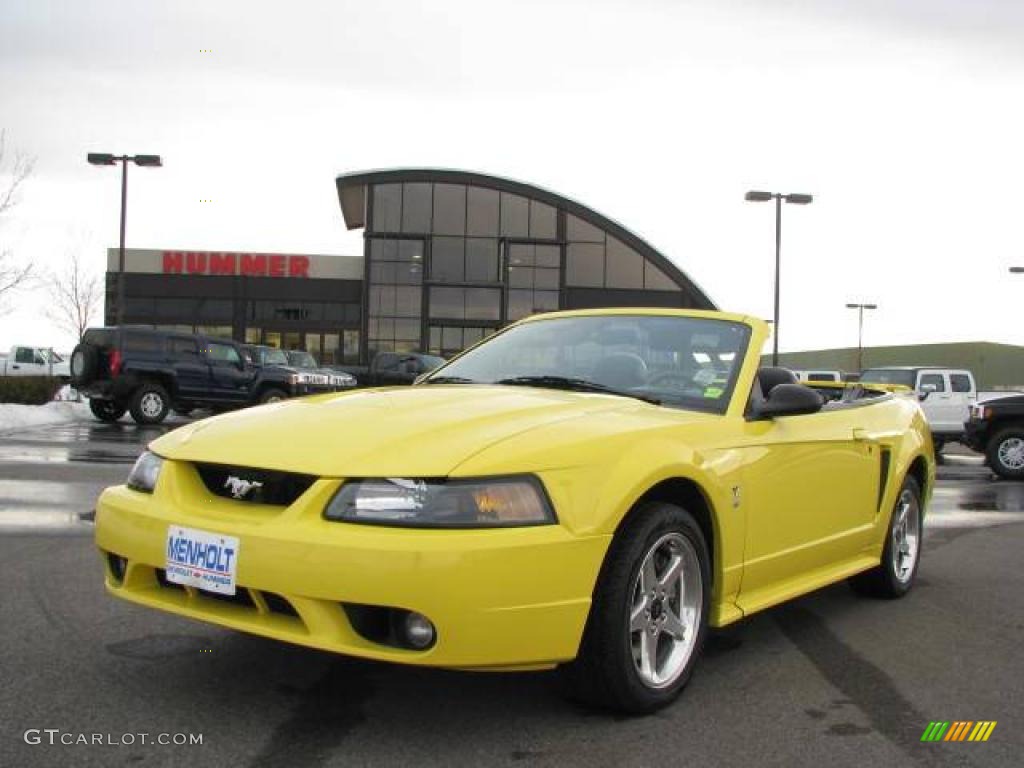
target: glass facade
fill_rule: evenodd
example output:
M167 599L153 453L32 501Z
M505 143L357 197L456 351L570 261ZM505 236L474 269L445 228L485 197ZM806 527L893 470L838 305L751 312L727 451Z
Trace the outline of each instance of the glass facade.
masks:
M377 352L427 351L447 356L466 348L501 326L532 314L574 307L573 297L582 288L587 306L607 295L609 304L629 303L686 306L681 285L656 264L604 227L550 201L480 183L458 183L442 178L460 174L440 172L436 181L423 180L430 172L412 172L415 179L401 180L401 172L383 173L383 179L366 185L367 333L366 358Z

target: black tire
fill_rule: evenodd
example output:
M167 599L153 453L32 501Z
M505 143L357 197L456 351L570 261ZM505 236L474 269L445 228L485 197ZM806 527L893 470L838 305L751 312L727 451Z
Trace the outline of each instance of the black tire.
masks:
M920 487L913 477L908 476L904 481L890 516L890 520L886 530L886 537L879 565L848 580L855 591L866 596L888 599L900 598L909 592L913 585L921 561L921 545L923 541L923 525ZM894 547L894 531L899 521L898 514L908 494L914 502L908 514L916 515L917 534L916 549L912 566L902 578L898 575L893 553Z
M89 399L89 407L94 416L100 420L109 423L117 422L125 413L127 409L124 405L111 400Z
M700 527L688 512L675 505L653 502L637 508L613 540L595 588L593 601L577 659L561 669L569 696L588 705L630 714L646 714L670 704L687 684L707 634L711 587L710 559L706 542ZM642 679L634 658L633 634L630 630L630 614L641 567L645 559L665 537L676 534L680 535L692 548L700 578L700 604L697 609L696 636L681 668L664 687L653 687ZM660 600L658 614L662 612Z
M272 387L265 390L260 394L259 401L261 404L266 403L289 399L288 393L281 389Z
M1014 480L1024 479L1024 465L1019 465L1015 460L1017 456L1017 451L1024 442L1024 426L1010 426L999 431L989 440L986 450L987 462L993 472L1005 479Z
M131 416L139 424L147 425L161 423L166 417L170 409L170 399L164 387L155 382L144 382L133 394L130 407Z
M74 348L71 356L69 366L71 377L71 382L77 387L88 384L96 378L99 364L99 353L96 347L89 344L81 343Z

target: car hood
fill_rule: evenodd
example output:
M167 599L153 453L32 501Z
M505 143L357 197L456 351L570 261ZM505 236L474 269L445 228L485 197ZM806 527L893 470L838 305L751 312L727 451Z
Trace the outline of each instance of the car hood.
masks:
M446 476L475 454L506 439L537 428L614 411L657 411L658 407L625 397L511 386L435 385L376 389L296 399L217 416L182 427L154 441L150 447L156 453L170 459L273 469L330 477L387 476Z

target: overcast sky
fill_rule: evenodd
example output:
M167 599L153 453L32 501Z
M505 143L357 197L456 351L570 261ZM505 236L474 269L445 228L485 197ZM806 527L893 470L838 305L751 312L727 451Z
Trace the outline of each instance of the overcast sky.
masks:
M162 169L129 169L128 247L314 253L361 253L361 232L345 232L333 183L336 173L383 167L443 165L522 179L577 199L633 229L685 270L724 309L771 317L775 218L771 205L744 203L747 188L813 193L813 205L783 210L782 350L856 345L856 316L844 303L865 300L881 305L866 321L865 342L869 345L966 340L1024 343L1024 275L1008 275L1009 265L1024 265L1024 1L1014 0L712 0L451 1L195 2L0 0L0 123L10 143L38 159L17 211L0 224L0 246L51 269L76 249L100 272L107 247L118 244L119 172L86 165L86 152L160 153ZM18 342L70 347L72 340L41 319L45 293L18 296L16 311L0 317L0 348Z

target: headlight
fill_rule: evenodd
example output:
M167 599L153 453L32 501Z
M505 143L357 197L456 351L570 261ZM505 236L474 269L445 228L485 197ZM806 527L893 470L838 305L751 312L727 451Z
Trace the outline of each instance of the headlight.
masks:
M530 475L505 478L461 479L414 479L396 478L356 480L345 483L328 505L324 513L326 519L338 521L414 527L458 527L465 528L526 526L556 523L555 516L539 481Z
M139 456L129 474L127 481L127 486L137 491L152 493L154 489L162 466L163 461L159 456L147 451Z

